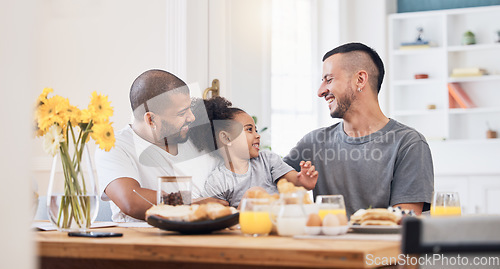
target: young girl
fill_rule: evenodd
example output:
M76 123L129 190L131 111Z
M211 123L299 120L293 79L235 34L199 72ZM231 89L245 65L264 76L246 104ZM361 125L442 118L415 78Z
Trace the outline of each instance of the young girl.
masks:
M280 156L269 151L260 151L260 136L257 131L254 120L249 114L238 108L231 107L232 103L221 97L215 97L204 101L208 117L212 127L210 132L198 132L197 136L206 135L204 140L201 136L193 139L193 143L201 149L209 149L211 144L216 146L218 154L224 159L215 169L205 183L205 195L225 200L229 202L231 206L237 207L246 191L250 188L256 186L264 188L269 193L278 193L276 184L279 179L285 178L297 186L302 186L309 190L314 188L318 177L318 173L309 161L300 163L301 172L296 171L282 160Z

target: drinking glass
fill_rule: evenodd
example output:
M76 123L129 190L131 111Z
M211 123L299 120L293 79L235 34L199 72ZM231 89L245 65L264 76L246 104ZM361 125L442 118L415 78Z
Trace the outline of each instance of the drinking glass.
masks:
M345 206L344 199L342 195L318 195L316 198L316 204L317 204L319 208L319 212L318 213L322 220L323 220L326 215L329 214L337 215L338 214L342 214L346 217L346 211Z
M431 216L461 216L461 211L459 195L457 192L435 192L433 198L431 209Z
M261 236L267 236L271 232L272 228L272 224L269 213L270 207L270 200L266 198L243 198L241 202L239 220L241 232L245 235L254 237Z

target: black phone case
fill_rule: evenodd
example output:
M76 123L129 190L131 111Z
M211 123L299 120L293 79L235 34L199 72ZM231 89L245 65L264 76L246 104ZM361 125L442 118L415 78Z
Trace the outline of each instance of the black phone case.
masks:
M70 232L69 231L68 236L83 237L90 237L94 238L105 237L120 237L124 235L121 233L103 232Z

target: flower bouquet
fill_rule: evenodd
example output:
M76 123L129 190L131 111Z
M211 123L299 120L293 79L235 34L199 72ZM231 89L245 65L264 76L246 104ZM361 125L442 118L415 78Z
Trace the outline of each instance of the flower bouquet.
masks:
M113 129L108 119L113 113L113 109L105 96L93 92L90 103L87 109L80 110L75 106L70 105L69 100L58 95L48 98L49 93L54 91L50 88L45 88L38 98L36 108L36 136L44 137L43 146L46 152L55 157L53 163L47 196L47 206L50 220L61 230L85 230L89 228L97 213L98 197L98 190L86 144L91 138L98 144L100 148L109 151L114 145L115 140ZM61 166L61 185L56 181L57 166Z

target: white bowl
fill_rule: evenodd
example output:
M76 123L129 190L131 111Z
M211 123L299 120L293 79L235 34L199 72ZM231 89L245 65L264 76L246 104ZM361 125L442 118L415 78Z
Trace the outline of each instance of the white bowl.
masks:
M327 226L323 226L322 229L323 233L326 235L337 235L346 234L348 230L349 226L335 226L331 227Z
M307 235L317 235L321 233L322 229L322 227L320 226L305 226L304 230Z

